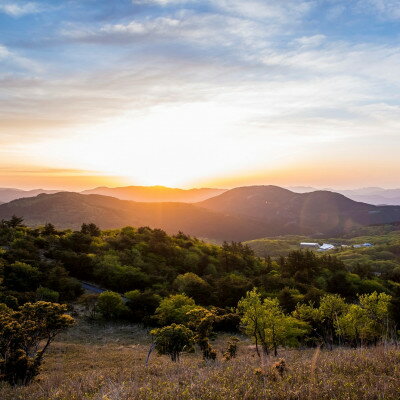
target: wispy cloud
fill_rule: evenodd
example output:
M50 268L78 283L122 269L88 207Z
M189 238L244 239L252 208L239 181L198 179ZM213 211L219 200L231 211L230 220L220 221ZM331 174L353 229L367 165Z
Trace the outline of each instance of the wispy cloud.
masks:
M21 17L30 14L34 14L40 12L41 8L38 4L33 2L12 1L4 1L4 0L0 2L0 11L13 17Z
M11 67L14 73L21 70L35 73L43 70L41 64L19 54L14 51L12 51L7 47L1 44L0 45L0 61L3 65ZM0 71L0 79L1 77L1 69Z
M357 6L362 12L370 14L371 13L378 13L380 17L390 20L400 20L400 4L398 0L360 0L357 2Z
M400 63L400 46L393 41L384 44L369 35L353 35L354 23L352 17L371 18L372 14L397 16L391 1L371 0L359 1L323 0L319 1L203 0L133 0L126 12L87 14L82 12L83 2L73 2L69 4L81 7L75 18L63 18L35 40L42 45L30 48L28 34L24 45L13 38L0 47L0 60L5 66L0 74L0 85L4 90L0 96L0 142L2 149L23 153L18 144L22 140L40 150L41 142L62 140L80 135L90 148L97 139L97 130L106 132L103 138L105 152L109 151L107 136L110 132L128 148L134 147L135 135L148 135L152 143L169 143L163 136L173 135L174 127L183 135L179 139L199 140L198 136L215 134L217 144L227 143L243 165L251 158L260 165L265 159L265 149L272 149L269 157L290 157L293 153L326 154L323 145L334 143L330 148L340 158L340 151L354 150L360 138L377 143L383 135L389 142L399 133L400 84L398 78ZM353 13L344 23L351 34L346 36L332 25L325 27L320 21L347 17L347 13ZM217 164L221 152L204 149ZM188 162L197 157L189 146L186 157ZM147 120L150 116L161 124L155 127ZM204 119L210 119L210 124L201 129ZM235 145L245 154L236 154Z

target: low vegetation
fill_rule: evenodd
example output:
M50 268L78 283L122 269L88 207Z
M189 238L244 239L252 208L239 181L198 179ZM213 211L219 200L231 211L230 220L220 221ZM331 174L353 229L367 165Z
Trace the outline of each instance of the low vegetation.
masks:
M400 352L397 348L400 316L400 282L395 273L363 275L354 271L340 258L343 254L317 254L311 251L290 250L285 257L257 257L251 248L241 243L225 243L221 246L212 245L183 234L169 236L161 230L146 228L101 231L95 224L83 224L80 231L57 231L51 224L35 229L26 228L21 219L15 216L0 225L0 335L0 397L16 399L119 399L129 398L166 399L174 397L192 399L273 398L355 398L354 393L369 398L393 399L400 366ZM366 374L380 374L387 380L381 391L371 391L358 366L366 367ZM93 349L98 349L98 357L81 366L82 360L75 360L78 371L71 370L74 350L93 355ZM51 369L53 351L64 348L63 368L56 378ZM73 376L81 386L74 395L67 383ZM379 364L386 356L392 364L384 371ZM78 321L78 326L60 336L73 322L72 314ZM353 386L346 374L354 375L361 388ZM104 365L110 365L107 357L115 363L106 375ZM131 364L117 357L127 357L132 349ZM24 390L26 385L36 388L31 393ZM126 334L126 326L137 334ZM51 385L51 379L59 379L55 387ZM351 357L358 363L356 367L350 363ZM389 244L391 251L396 251L395 245ZM339 387L340 380L346 387Z
M41 374L30 386L13 388L6 384L0 384L0 398L6 400L79 400L83 399L100 400L147 400L152 399L175 400L196 400L269 399L273 400L302 399L397 400L400 387L400 349L382 346L355 349L345 348L329 349L285 350L281 351L278 358L271 356L261 359L255 353L253 344L242 336L236 358L226 361L220 357L211 364L202 360L201 355L194 353L183 353L179 363L172 362L169 357L152 354L147 367L145 363L150 344L146 332L133 325L91 325L80 323L54 342L45 360ZM225 351L229 337L221 334L213 343L219 356ZM282 365L281 358L286 362L281 374L275 364Z

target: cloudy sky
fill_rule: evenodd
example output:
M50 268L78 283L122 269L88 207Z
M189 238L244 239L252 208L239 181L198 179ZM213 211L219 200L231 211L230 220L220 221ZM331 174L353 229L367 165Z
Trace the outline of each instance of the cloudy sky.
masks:
M54 0L42 1L0 0L0 186L66 188L127 184L150 185L159 184L179 187L202 186L229 187L248 184L304 185L342 187L375 186L400 187L400 0Z

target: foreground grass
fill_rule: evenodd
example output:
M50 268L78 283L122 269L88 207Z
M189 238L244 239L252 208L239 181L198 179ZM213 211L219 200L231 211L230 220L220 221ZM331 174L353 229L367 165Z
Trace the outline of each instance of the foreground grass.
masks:
M152 355L148 367L144 365L150 343L146 332L134 326L89 326L84 324L75 328L55 342L50 350L38 380L27 388L12 388L5 384L0 385L0 400L70 400L90 399L97 400L168 399L179 400L226 399L286 399L389 399L398 400L400 396L400 349L379 347L366 349L338 349L333 351L295 350L282 351L280 356L285 358L288 370L282 377L270 371L273 359L260 361L249 342L242 342L237 358L226 362L222 360L209 364L202 361L199 354L186 354L180 363L174 364L166 357ZM227 337L220 337L215 344L220 353L225 346Z

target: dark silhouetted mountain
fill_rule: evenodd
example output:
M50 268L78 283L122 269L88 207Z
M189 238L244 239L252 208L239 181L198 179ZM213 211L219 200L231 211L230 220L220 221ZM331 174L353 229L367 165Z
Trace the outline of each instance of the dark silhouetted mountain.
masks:
M85 222L93 222L103 229L119 228L130 225L135 227L144 226L163 229L172 234L181 231L194 236L218 240L231 240L240 241L249 238L257 238L269 233L268 228L258 221L238 216L228 216L202 208L193 204L181 203L144 203L121 200L111 197L96 195L86 195L65 192L47 195L42 194L32 198L18 199L0 206L0 219L8 219L14 214L23 217L26 225L33 226L43 225L47 222L53 223L56 227L77 229Z
M204 188L183 190L185 189L172 188L161 186L128 186L124 187L111 188L107 187L100 187L93 189L82 191L81 194L95 194L115 197L122 200L128 200L140 202L178 202L195 203L223 193L226 190L222 189Z
M374 224L390 223L400 221L400 206L377 206L356 202L340 194L328 191L318 191L300 194L275 186L251 186L233 189L210 199L195 204L172 202L157 203L128 201L100 195L87 195L65 192L53 194L42 194L35 197L20 199L0 205L0 219L10 218L13 214L24 217L26 223L31 226L42 225L49 221L60 228L69 228L78 229L83 222L94 222L103 229L117 228L129 225L136 226L146 226L163 229L172 234L182 231L188 234L209 239L241 241L270 236L289 234L314 235L335 235L347 232L357 227Z
M358 226L396 222L400 220L400 206L376 206L354 201L341 194L328 191L316 191L308 193L297 193L275 186L249 186L230 190L220 195L197 204L217 212L222 212L226 215L238 215L253 218L266 224L274 234L340 234Z

